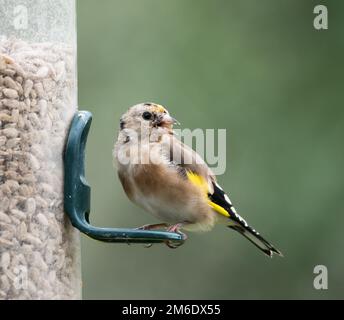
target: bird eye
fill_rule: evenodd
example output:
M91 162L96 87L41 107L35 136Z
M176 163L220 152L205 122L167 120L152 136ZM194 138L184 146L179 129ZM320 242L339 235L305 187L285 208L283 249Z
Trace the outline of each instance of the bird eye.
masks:
M142 115L143 119L146 120L151 120L152 118L152 113L148 112L144 112Z

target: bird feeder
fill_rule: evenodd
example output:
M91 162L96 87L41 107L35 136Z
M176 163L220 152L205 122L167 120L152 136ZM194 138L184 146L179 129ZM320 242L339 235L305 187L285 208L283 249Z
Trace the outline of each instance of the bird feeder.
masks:
M77 108L76 31L76 13L74 0L0 0L0 299L79 299L81 295L80 256L79 233L71 224L64 212L63 195L63 152L70 125Z
M181 244L184 240L182 235L168 232L118 228L100 228L91 225L89 220L90 208L90 189L85 178L84 162L86 141L92 118L89 112L77 112L76 13L75 0L0 0L0 186L0 299L81 299L80 255L79 230L90 237L104 242L125 243L163 243L167 241Z

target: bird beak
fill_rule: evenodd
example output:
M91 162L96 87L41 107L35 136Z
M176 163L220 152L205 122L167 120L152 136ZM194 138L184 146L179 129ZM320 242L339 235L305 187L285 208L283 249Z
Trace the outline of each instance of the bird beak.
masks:
M164 114L156 119L156 125L159 126L169 126L177 124L179 125L180 123L174 118L167 114Z

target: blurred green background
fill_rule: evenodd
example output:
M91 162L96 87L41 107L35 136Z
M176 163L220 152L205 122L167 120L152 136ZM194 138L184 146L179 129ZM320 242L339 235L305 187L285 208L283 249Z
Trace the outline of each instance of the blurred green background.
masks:
M92 187L92 222L99 226L133 227L155 222L151 216L130 203L123 192L112 165L112 150L121 114L130 106L140 102L153 101L165 105L182 124L182 128L227 128L227 172L218 179L230 195L239 212L262 234L284 252L285 258L268 259L246 240L233 231L219 227L207 234L191 234L186 244L177 250L157 245L148 250L139 245L104 244L82 237L83 290L85 299L155 299L316 298L344 298L343 216L344 111L343 107L344 1L254 0L83 0L78 2L79 98L80 109L88 109L95 115L87 151L87 177ZM329 31L316 31L313 27L313 7L321 2L329 8ZM329 290L317 292L313 287L313 268L321 263L329 269Z

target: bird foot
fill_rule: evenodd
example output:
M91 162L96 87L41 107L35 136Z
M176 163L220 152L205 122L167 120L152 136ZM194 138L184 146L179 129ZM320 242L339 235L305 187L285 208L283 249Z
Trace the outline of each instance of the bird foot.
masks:
M183 242L177 242L170 240L166 241L165 243L168 247L172 249L176 249L183 245L184 243L188 238L188 236L184 233L180 231L180 228L182 228L183 224L179 223L180 224L173 225L169 227L168 227L166 231L169 232L176 233L182 236L183 240Z
M176 249L184 244L184 241L188 239L187 235L180 231L180 229L184 225L180 223L175 225L169 226L168 224L162 223L160 224L149 224L136 228L136 230L147 230L145 231L151 230L166 229L167 233L168 232L176 233L181 235L183 239L183 242L177 242L172 240L168 240L164 242L168 247L172 249ZM147 244L143 247L147 248L151 248L154 244Z
M172 240L169 240L165 242L166 246L170 248L171 249L176 249L183 245L185 243L183 242L176 242Z
M153 230L164 229L168 228L168 225L164 223L160 223L162 224L149 224L136 228L136 230L146 231ZM154 245L152 244L148 244L144 245L144 248L150 248Z

